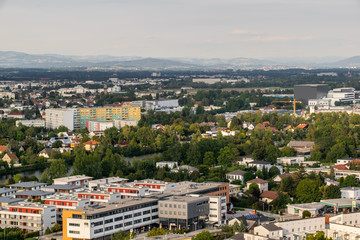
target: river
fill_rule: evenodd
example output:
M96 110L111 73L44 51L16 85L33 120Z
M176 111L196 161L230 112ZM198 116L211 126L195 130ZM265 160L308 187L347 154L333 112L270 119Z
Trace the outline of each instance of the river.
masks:
M40 179L44 170L34 170L30 171L26 171L16 174L19 174L23 176L28 176L28 177L32 176L36 176L39 180ZM155 154L145 154L147 155L143 155L134 157L124 157L124 160L128 162L132 162L134 158L141 160L145 158L153 156ZM12 177L11 173L7 175L4 175L0 176L0 183L4 183L6 180L7 179ZM73 168L71 166L70 168L67 175L69 176L73 172Z

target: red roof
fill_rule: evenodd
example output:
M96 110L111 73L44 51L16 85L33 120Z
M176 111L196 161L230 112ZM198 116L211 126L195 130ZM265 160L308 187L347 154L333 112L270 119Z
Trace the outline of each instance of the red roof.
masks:
M278 175L281 179L284 179L286 177L291 177L295 180L297 177L297 175L289 173L286 173Z
M247 182L248 183L259 183L259 184L263 183L267 183L269 182L260 178L256 178Z
M100 143L100 142L93 140L89 140L91 141L88 141L82 144L87 145L99 145Z
M19 115L17 116L21 115L25 115L23 113L19 112L11 112L7 115Z
M15 154L13 153L7 153L7 154L10 158L11 159L15 161L19 161L19 160Z
M302 128L303 129L307 127L309 125L307 124L299 124L296 128L295 126L295 130L297 128Z
M278 195L277 191L265 191L259 196L262 198L266 198L274 200L275 199L279 196Z
M0 152L5 152L7 147L7 146L0 145Z
M346 165L344 164L340 164L332 166L334 168L338 170L347 170Z

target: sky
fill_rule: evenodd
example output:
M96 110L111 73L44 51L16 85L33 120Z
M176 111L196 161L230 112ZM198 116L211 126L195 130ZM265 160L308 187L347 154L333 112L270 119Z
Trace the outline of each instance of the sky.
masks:
M253 58L298 58L334 56L345 57L360 55L360 0L0 0L0 51L18 51L35 54L94 55L132 56L153 57L226 58L246 57Z

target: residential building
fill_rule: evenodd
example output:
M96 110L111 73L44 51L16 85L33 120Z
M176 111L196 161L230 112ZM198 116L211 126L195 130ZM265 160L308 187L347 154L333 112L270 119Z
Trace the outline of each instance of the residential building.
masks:
M83 143L85 150L90 151L94 151L96 147L100 145L100 142L94 140L90 140L88 141Z
M325 217L315 217L313 218L309 218L297 220L292 220L273 223L278 227L282 228L283 232L283 236L291 240L298 240L302 239L308 235L310 233L315 233L320 230L324 231L325 229Z
M226 196L209 196L209 213L208 217L209 223L214 224L217 226L220 226L227 223L226 219L227 207Z
M278 192L276 191L265 191L261 193L260 197L261 201L265 202L265 203L269 204L273 201L278 198Z
M29 181L31 182L21 182L14 184L9 185L10 189L16 189L20 191L26 191L24 190L30 191L34 190L39 190L43 187L47 185L46 183L41 183L33 181Z
M284 178L289 177L293 178L295 180L297 179L297 175L289 173L285 173L278 175L273 179L275 181L273 182L280 183Z
M11 197L19 190L15 189L7 188L2 187L4 188L0 188L0 197Z
M50 158L51 153L52 149L50 148L45 148L41 151L40 151L38 155L39 157Z
M261 194L262 193L266 191L268 191L268 181L264 180L260 178L256 177L256 178L247 182L247 189L249 189L249 188L252 183L256 183L258 186Z
M340 189L341 193L341 198L352 199L360 199L360 187L345 187Z
M41 120L38 119L34 120L17 120L16 123L17 128L20 124L27 127L44 127L46 126L45 121L46 120Z
M231 182L237 180L239 180L242 184L244 181L244 174L247 172L240 170L236 170L228 173L226 173L226 179L227 179Z
M53 184L56 185L60 184L60 185L64 184L71 185L76 185L81 186L83 187L88 186L89 182L93 179L93 177L89 177L84 175L73 175L75 176L70 176L61 178L57 178L53 179Z
M90 132L102 132L109 128L114 127L114 123L112 122L103 121L99 121L89 120L90 121L86 121L86 129Z
M116 119L112 122L114 122L114 126L119 129L125 126L137 126L138 121L136 120L120 120Z
M145 179L143 180L135 180L133 183L135 186L148 187L150 192L151 191L162 192L166 190L170 190L175 188L177 185L176 183L160 181L161 180Z
M354 158L340 158L342 159L337 159L336 165L337 164L347 164L352 162L356 159Z
M7 118L16 119L25 119L25 117L24 113L20 112L11 112L7 114Z
M120 193L121 193L122 198L129 197L143 197L149 193L149 187L143 186L138 186L131 184L125 184L121 183L123 184L113 184L106 186L104 186L104 188L107 192Z
M26 190L22 191L19 191L13 195L15 196L13 197L17 198L35 200L40 200L47 196L52 195L52 194L53 193L40 190Z
M281 157L277 158L277 163L283 165L290 165L299 164L299 165L301 164L305 161L305 157L301 156L296 156L298 157L294 156L296 157Z
M124 178L116 177L109 177L107 178L99 179L90 181L89 184L89 189L92 190L98 190L103 189L105 185L114 184L128 183L128 179Z
M240 195L241 193L241 185L229 184L229 187L230 197L236 197Z
M91 120L96 121L101 121L112 122L115 120L132 120L139 121L141 118L141 114L140 107L134 107L130 105L123 105L121 106L110 106L106 107L86 108L82 108L78 109L79 115L79 128L82 129L86 128L86 122Z
M247 163L248 167L256 167L257 170L262 170L264 168L268 170L273 166L270 162L262 161L257 161L255 160Z
M16 203L23 202L24 200L22 199L10 197L0 197L0 210L2 206L3 207L4 207L15 204Z
M283 235L283 229L280 227L279 227L273 223L269 223L267 224L262 225L254 227L254 234L257 235L266 237L272 239L282 239Z
M175 168L171 169L171 172L175 172L175 173L180 171L183 170L188 171L191 175L191 173L196 171L199 172L199 169L195 167L187 165L182 165L180 166L179 166Z
M178 167L178 163L173 161L163 161L161 162L156 162L156 167L159 168L163 168L167 166L170 169L176 168Z
M179 106L178 99L165 99L161 100L155 100L147 101L145 102L145 106L146 110L154 110L163 109L174 108L178 108Z
M128 231L132 230L136 233L142 230L150 231L154 226L158 226L159 221L158 210L158 199L154 198L137 198L133 199L125 199L110 203L101 203L74 210L63 210L63 240L84 239L100 239L109 240L114 233L121 231Z
M310 141L293 141L293 140L289 142L287 146L295 149L298 154L305 155L310 154L310 152L313 146L314 146L314 142Z
M8 152L10 153L5 153L4 158L3 156L2 161L7 162L10 167L12 165L10 164L18 165L20 163L18 158L14 153Z
M3 99L15 99L15 93L9 92L0 92L0 98Z
M55 206L50 206L39 204L27 202L23 202L12 205L8 205L7 207L2 207L0 211L0 228L18 228L26 233L39 231L41 235L45 233L45 229L53 227L56 222L56 210Z
M45 109L45 117L46 127L51 129L55 129L61 126L63 126L67 127L70 131L72 131L79 128L79 114L77 109L66 108L64 109L55 108Z
M78 185L69 185L65 184L63 185L57 184L59 185L50 185L41 187L41 190L44 191L54 193L68 194L72 194L76 191L80 190L82 187Z
M0 145L0 154L4 153L6 151L7 147L6 145Z

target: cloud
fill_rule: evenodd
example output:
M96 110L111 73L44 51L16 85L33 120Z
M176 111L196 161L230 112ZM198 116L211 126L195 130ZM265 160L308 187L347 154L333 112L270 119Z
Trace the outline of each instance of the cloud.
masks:
M257 36L251 39L253 41L264 42L268 42L285 41L303 41L315 39L314 38L313 36L280 36L282 35L275 36L271 36L263 35L261 36Z
M236 35L260 35L263 33L251 31L246 29L234 29L231 33L231 34Z

